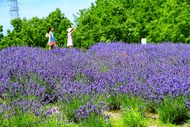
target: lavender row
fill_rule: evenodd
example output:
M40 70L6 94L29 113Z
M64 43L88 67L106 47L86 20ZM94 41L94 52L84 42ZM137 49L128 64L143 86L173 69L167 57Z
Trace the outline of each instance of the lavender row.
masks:
M39 109L49 103L54 103L58 102L69 103L76 99L86 100L86 104L80 104L83 106L92 103L92 105L96 105L100 96L104 99L100 101L106 101L112 94L117 95L136 96L140 97L146 101L158 102L163 99L171 96L174 97L183 96L184 100L189 104L190 86L190 45L186 44L176 44L170 43L141 45L137 44L128 44L115 42L113 43L99 43L93 46L86 52L78 49L56 48L54 50L48 51L41 48L27 47L10 47L0 51L0 96L2 111L6 108L17 106L22 108L23 112L27 109L32 111L36 114L39 114ZM95 109L92 110L99 112ZM81 118L81 113L79 113L79 114Z

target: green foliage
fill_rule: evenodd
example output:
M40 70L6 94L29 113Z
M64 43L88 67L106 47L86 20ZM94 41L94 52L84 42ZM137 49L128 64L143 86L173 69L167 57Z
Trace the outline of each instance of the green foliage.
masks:
M26 113L22 115L13 116L9 118L5 118L5 117L3 118L2 116L2 119L0 114L0 126L3 127L37 127L35 126L42 127L56 127L54 126L63 127L79 127L78 125L71 123L62 122L58 120L57 116L53 116L46 118L42 120L42 118L40 117L38 117L33 114L29 113Z
M75 77L77 81L81 81L84 85L85 84L89 81L87 81L87 76L84 74L77 74L79 75L75 75L77 76Z
M57 8L54 12L50 13L46 19L46 23L48 24L46 24L48 27L52 27L50 26L54 27L55 31L54 29L54 33L56 40L58 46L66 46L67 38L67 30L70 26L71 28L71 22L67 19L63 13L61 13L60 9Z
M145 114L145 111L148 110L144 107L146 107L146 103L143 101L141 101L143 100L137 97L136 98L134 97L130 97L126 96L121 99L122 101L122 105L121 103L122 108L127 108L132 107L134 110L139 111L142 113L140 114Z
M13 116L9 118L4 118L6 117L2 118L4 117L0 118L0 122L1 120L0 125L0 126L5 127L30 127L28 126L33 127L34 127L39 124L40 119L34 115L27 113L26 113L22 115Z
M106 100L106 102L109 108L109 110L119 110L121 105L122 99L123 98L121 98L115 94L113 92Z
M186 120L190 119L190 115L188 110L185 105L185 103L182 97L179 97L175 98L172 97L164 99L162 103L160 104L160 108L158 112L159 116L159 119L165 123L180 124L184 124L182 123L187 121Z
M108 107L112 110L117 110L121 108L122 113L122 117L117 120L115 120L111 119L111 125L115 126L119 126L118 125L122 127L126 125L130 127L143 127L147 126L147 121L145 115L146 110L147 112L146 103L144 102L139 98L129 97L125 95L116 96L112 95L106 100ZM117 124L113 123L115 122L120 122Z
M82 121L81 123L82 127L111 127L111 124L105 120L107 119L102 115L101 116L93 113L91 113L88 118Z
M145 118L141 113L142 112L137 111L132 108L131 108L129 109L128 109L124 112L123 117L123 125L127 125L129 127L145 127L147 126L147 122Z
M190 25L188 21L190 20L190 17L186 15L188 15L190 11L189 8L189 4L186 2L180 2L178 3L174 0L168 0L168 1L161 4L160 3L160 8L158 8L157 13L158 11L159 18L152 21L148 24L146 26L147 31L148 29L148 34L147 38L150 40L148 41L157 42L169 41L174 42L183 42L190 43L189 38L190 33L189 30L190 27L188 26Z
M75 22L78 26L76 33L74 34L75 42L75 46L79 47L88 48L97 42L109 42L118 41L130 43L139 43L141 38L147 38L147 41L150 42L158 43L166 41L190 43L189 37L190 33L189 29L190 24L189 23L190 17L188 16L190 11L188 2L184 1L168 0L167 1L163 0L156 1L152 0L137 0L133 1L129 0L128 1L124 0L97 0L95 4L92 4L90 8L81 10L79 11L78 16L75 16Z
M77 98L75 98L71 100L66 100L64 104L63 105L64 108L62 109L62 113L65 114L66 119L70 122L72 122L73 119L75 121L73 122L78 122L77 118L76 120L77 114L74 112L77 111L82 104L85 103L86 103L86 101L84 102L84 100L80 98L81 99Z
M115 119L114 118L110 118L110 122L112 127L124 127L123 118L119 118Z
M176 43L180 42L185 43L190 43L190 15L189 17L190 10L190 6L189 1L185 0L158 0L160 1L151 0L96 0L96 2L91 4L90 8L80 10L76 16L75 14L75 22L74 26L77 26L77 30L73 33L74 45L76 47L87 49L94 44L98 42L110 42L117 41L129 43L139 43L142 38L147 38L147 42L157 43L164 42L168 41ZM67 38L67 28L71 27L72 23L67 19L63 13L57 8L54 12L50 13L46 18L39 19L38 17L34 17L28 20L26 18L22 19L18 18L12 20L11 23L14 28L12 31L7 31L7 36L3 37L2 33L2 26L0 26L0 49L10 46L23 45L46 47L48 41L45 34L50 26L55 28L54 34L56 39L57 45L62 47L66 46Z
M71 22L65 17L63 13L61 13L60 9L57 8L54 12L50 13L46 18L39 19L38 17L33 17L33 18L28 20L25 18L22 19L18 18L11 20L11 25L12 25L14 29L12 31L8 31L7 33L8 35L2 38L1 33L0 36L0 49L5 48L11 46L22 46L24 45L42 47L46 47L47 45L48 40L45 36L45 35L48 31L49 27L54 27L55 31L54 30L54 34L58 46L66 46L67 36L67 28L71 26ZM1 32L1 26L0 28L0 34Z
M126 125L130 127L146 127L147 125L147 121L145 117L146 105L147 104L140 99L141 98L128 97L124 97L122 103L122 122L121 120L122 125Z
M129 123L127 122L131 123L128 125L133 126L141 127L146 126L148 125L146 125L147 123L145 119L145 113L147 110L146 103L139 98L137 96L136 98L132 97L125 97L123 100L123 106L122 104L124 116L124 123Z

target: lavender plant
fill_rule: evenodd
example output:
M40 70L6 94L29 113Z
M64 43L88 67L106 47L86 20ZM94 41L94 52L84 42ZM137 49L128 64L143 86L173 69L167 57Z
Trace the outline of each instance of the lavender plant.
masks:
M159 120L160 118L163 122L168 123L177 124L177 125L185 123L190 117L190 115L188 111L188 108L186 108L185 103L182 97L180 96L176 98L175 99L171 97L165 98L161 104L159 108L158 114L159 112Z
M75 122L86 119L92 114L102 114L102 110L123 106L123 98L128 98L132 97L142 99L148 107L153 107L155 111L159 108L164 99L170 97L174 98L181 97L184 103L184 109L189 111L190 91L190 46L187 44L176 44L170 43L141 45L137 44L129 44L114 42L112 43L99 43L93 46L86 52L78 49L56 48L53 50L48 51L41 48L31 47L10 47L0 51L0 111L1 109L0 121L3 119L8 119L12 117L28 113L45 118L48 114L52 114L52 112L47 112L47 106L52 105L56 106L61 116L66 119L58 121L61 123L67 119L70 122L74 121Z

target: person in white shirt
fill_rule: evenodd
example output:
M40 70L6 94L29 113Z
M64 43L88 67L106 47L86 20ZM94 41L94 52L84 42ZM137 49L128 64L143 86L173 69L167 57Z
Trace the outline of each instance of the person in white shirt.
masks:
M68 34L67 46L70 48L74 47L73 46L73 41L72 34L75 30L77 28L73 29L75 28L68 28L68 32L67 36Z

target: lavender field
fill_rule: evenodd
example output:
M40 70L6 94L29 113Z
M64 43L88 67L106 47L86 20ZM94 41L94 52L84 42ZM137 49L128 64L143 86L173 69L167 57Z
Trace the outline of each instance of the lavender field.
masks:
M71 123L80 125L84 121L94 116L97 120L98 115L104 123L98 123L102 126L112 126L109 120L109 116L105 116L102 112L107 111L120 110L127 114L126 109L130 109L132 105L131 100L137 100L137 107L141 107L142 111L138 111L143 115L147 112L151 112L160 115L160 120L174 124L180 121L184 122L190 118L190 45L186 44L175 44L171 43L153 44L148 44L147 45L118 43L99 43L93 46L87 51L77 49L59 48L58 47L50 51L34 47L10 47L0 51L0 125L8 126L16 124L20 125L33 126L42 123L48 123L49 120L53 119L55 125L65 126ZM173 119L168 118L168 115L164 112L167 110Z

